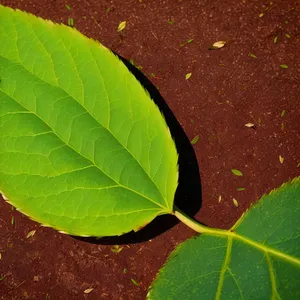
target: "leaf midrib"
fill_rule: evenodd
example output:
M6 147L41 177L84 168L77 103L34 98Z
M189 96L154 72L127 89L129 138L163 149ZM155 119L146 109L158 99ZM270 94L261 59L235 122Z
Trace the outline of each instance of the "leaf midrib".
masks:
M220 230L210 229L202 235L220 236L228 238L231 237L244 243L250 245L255 248L265 253L269 253L275 255L273 256L279 257L285 261L289 262L289 263L297 265L300 267L300 258L296 258L290 255L283 252L270 247L266 246L259 242L257 242L253 240L231 231L227 230Z

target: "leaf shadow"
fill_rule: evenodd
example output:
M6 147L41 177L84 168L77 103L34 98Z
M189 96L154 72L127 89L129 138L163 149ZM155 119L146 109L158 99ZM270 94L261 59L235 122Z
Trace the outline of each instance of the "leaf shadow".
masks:
M201 184L197 159L193 147L183 129L157 89L145 75L140 70L135 67L127 60L121 56L115 53L124 64L148 92L151 98L163 114L172 136L175 142L179 156L179 182L174 201L175 205L189 216L193 216L198 212L201 207L202 200L201 195ZM132 244L147 241L165 232L180 222L177 218L171 215L163 215L156 217L153 221L137 232L132 231L120 236L98 238L92 237L73 237L76 239L95 244L104 244L108 245L123 244Z

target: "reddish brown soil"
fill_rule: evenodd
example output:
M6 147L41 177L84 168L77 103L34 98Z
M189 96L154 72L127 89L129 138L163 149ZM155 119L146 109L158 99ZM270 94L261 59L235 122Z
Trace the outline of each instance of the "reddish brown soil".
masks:
M137 0L124 1L70 0L0 0L1 4L19 8L54 21L66 23L69 17L73 18L77 29L89 36L97 39L117 53L143 67L142 72L156 85L190 140L199 134L199 140L194 146L200 170L202 189L202 207L195 217L211 227L229 228L249 206L262 195L299 174L299 100L300 90L299 21L300 9L298 1L274 1L272 7L265 1L233 0L229 1ZM159 220L142 234L129 236L120 253L111 252L113 244L124 240L99 241L79 240L42 227L12 209L5 201L0 201L0 278L0 299L9 299L145 299L148 287L171 251L181 242L192 236L194 232L181 223L169 229L173 221L168 218ZM196 182L194 188L182 189L177 198L181 208L188 207L192 203L200 204L200 182ZM213 43L220 40L229 41L224 48L217 50L207 50ZM125 19L128 23L121 36L117 31L118 24ZM245 176L236 178L231 172L232 167L241 170ZM38 230L32 238L26 238L27 233L34 229ZM256 130L243 126L249 122L256 124ZM180 163L193 165L192 157ZM232 198L238 199L239 208L233 205ZM180 44L190 39L194 40L181 48ZM90 287L95 288L88 295L83 292ZM182 183L189 176L186 172L181 178ZM184 79L187 73L193 73L189 80ZM279 160L279 154L285 159L282 165ZM278 41L274 45L274 36L278 36ZM282 64L288 65L287 69L280 68ZM135 285L130 279L135 279L139 286ZM66 9L65 4L70 5L71 11ZM235 191L242 186L244 191ZM223 200L218 203L219 194ZM152 241L143 241L151 237ZM285 116L280 115L285 109ZM258 58L250 57L250 53Z

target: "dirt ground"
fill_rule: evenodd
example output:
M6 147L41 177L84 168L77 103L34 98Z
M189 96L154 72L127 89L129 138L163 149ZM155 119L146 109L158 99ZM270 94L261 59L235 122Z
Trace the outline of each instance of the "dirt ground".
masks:
M99 41L123 57L142 67L141 71L159 90L160 95L152 88L157 102L164 100L170 110L161 102L180 152L180 187L176 196L178 206L206 225L221 228L229 228L249 206L264 194L300 174L300 134L299 129L300 105L300 1L202 0L129 0L125 1L71 0L0 0L1 4L21 9L51 20L67 24L69 18L73 18L75 27L83 33ZM77 239L40 226L14 210L5 201L0 201L0 299L49 299L53 300L80 299L145 299L148 287L172 250L180 243L196 233L168 216L159 218L140 232L120 238L100 240ZM215 50L208 50L216 41L226 41L225 47ZM121 21L127 21L127 25L121 34L116 31ZM244 176L239 177L232 174L231 169L241 170ZM199 139L193 146L189 142L197 135ZM33 236L25 238L31 230L37 230ZM245 123L253 123L255 128L246 128ZM238 201L238 208L233 203L233 197ZM186 79L187 73L192 73L190 78ZM83 292L90 288L94 288L88 293Z

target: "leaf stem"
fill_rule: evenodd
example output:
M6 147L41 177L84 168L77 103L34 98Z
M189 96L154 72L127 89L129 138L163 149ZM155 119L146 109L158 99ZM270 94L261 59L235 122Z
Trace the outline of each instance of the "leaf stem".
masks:
M210 233L215 234L218 232L225 234L224 233L225 230L220 229L210 228L201 224L192 218L187 215L178 208L175 205L174 207L174 213L173 213L179 220L192 229L199 233Z

